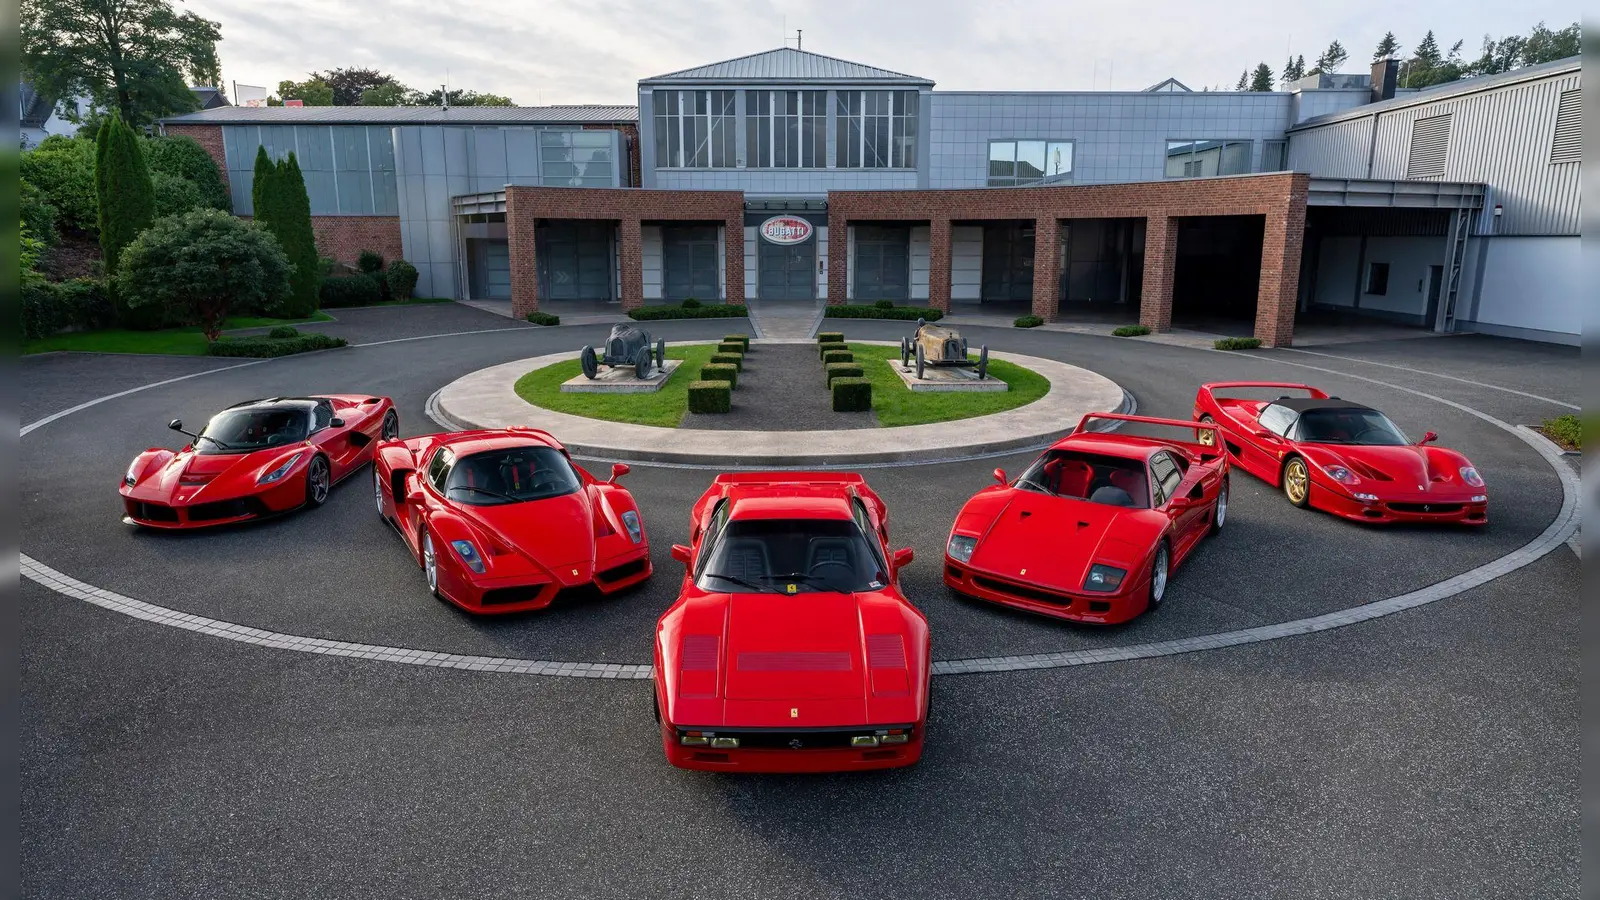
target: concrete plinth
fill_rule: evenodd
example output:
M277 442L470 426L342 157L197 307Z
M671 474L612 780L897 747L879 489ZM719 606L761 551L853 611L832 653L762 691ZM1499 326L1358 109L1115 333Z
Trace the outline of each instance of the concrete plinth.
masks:
M642 380L635 377L633 366L615 367L601 366L596 378L590 379L581 374L563 383L559 391L566 393L650 393L659 391L671 375L683 361L667 359L663 369L653 369L648 377Z
M908 367L902 366L896 358L884 361L898 375L909 390L916 392L1003 392L1008 390L1008 384L992 375L980 381L976 368L924 366L924 378L916 378L915 363Z

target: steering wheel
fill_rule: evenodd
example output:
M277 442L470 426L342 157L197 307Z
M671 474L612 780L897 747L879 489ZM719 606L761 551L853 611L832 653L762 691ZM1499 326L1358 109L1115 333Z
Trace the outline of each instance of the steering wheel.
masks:
M841 567L853 572L854 568L852 564L839 560L825 559L813 563L809 568L807 575L815 574L820 569L830 567Z
M1384 433L1382 430L1374 428L1367 428L1355 433L1351 439L1352 443L1361 443L1364 436L1368 434L1377 434L1383 437Z

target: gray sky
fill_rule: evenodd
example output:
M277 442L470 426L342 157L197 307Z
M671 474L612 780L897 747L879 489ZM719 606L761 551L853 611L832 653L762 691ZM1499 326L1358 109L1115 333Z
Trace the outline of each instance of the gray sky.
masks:
M1540 20L1557 29L1579 18L1577 4L1544 0L1517 3L1431 0L1289 4L1274 0L1243 0L1203 6L1158 0L1131 5L1076 3L855 0L588 0L473 0L191 0L184 6L222 23L224 80L265 86L333 67L367 66L391 73L411 87L433 88L449 77L451 86L510 95L518 104L636 103L636 82L643 77L778 47L801 28L807 50L933 79L943 90L1137 90L1172 75L1197 90L1208 85L1231 89L1242 70L1264 60L1277 73L1290 51L1312 59L1334 38L1352 54L1342 71L1363 73L1384 30L1393 30L1407 52L1431 26L1444 48L1464 38L1464 56L1475 57L1484 34L1524 33Z

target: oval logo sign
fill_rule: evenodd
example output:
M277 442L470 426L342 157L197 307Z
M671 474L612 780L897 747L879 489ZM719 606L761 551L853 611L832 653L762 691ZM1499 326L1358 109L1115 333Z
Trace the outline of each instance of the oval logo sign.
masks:
M804 219L791 216L775 216L763 222L759 229L759 233L765 240L777 244L798 244L810 239L812 232L812 225Z

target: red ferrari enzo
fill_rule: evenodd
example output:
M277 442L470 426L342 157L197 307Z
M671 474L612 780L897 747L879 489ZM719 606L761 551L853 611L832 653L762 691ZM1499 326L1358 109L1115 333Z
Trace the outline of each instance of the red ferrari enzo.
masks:
M1001 469L994 472L998 485L985 488L967 502L952 527L945 554L944 584L959 594L1057 618L1105 624L1123 623L1162 603L1170 575L1206 534L1222 530L1228 510L1228 461L1214 444L1088 430L1090 421L1107 420L1179 427L1190 433L1215 431L1185 421L1112 414L1090 414L1069 434L1047 450L1013 483Z
M858 474L788 472L719 475L691 513L691 546L674 545L673 556L688 567L679 598L658 621L654 655L655 706L666 757L676 767L711 771L814 772L888 768L914 764L921 756L929 695L930 641L926 619L898 590L898 572L912 560L911 549L888 550L885 505Z
M129 467L120 486L126 522L155 528L184 529L233 523L260 518L302 507L320 507L328 498L331 486L371 460L377 442L398 436L400 421L388 397L340 394L314 397L260 399L237 404L215 415L198 434L183 430L182 422L174 419L168 427L193 439L179 452L156 447L142 452Z
M645 580L652 572L647 538L634 498L616 480L630 470L623 464L614 465L610 480L601 482L572 462L566 449L548 433L526 427L429 435L380 445L374 469L374 497L379 516L395 527L423 570L431 592L472 613L507 613L544 608L561 596L615 593Z
M1227 382L1201 385L1192 412L1197 421L1218 425L1227 455L1246 471L1282 489L1289 502L1299 508L1314 507L1348 519L1365 522L1443 522L1480 526L1487 523L1487 494L1484 480L1467 458L1457 451L1428 445L1438 438L1431 430L1413 444L1384 413L1303 384L1266 382ZM1220 390L1302 391L1308 396L1261 400L1216 396Z

